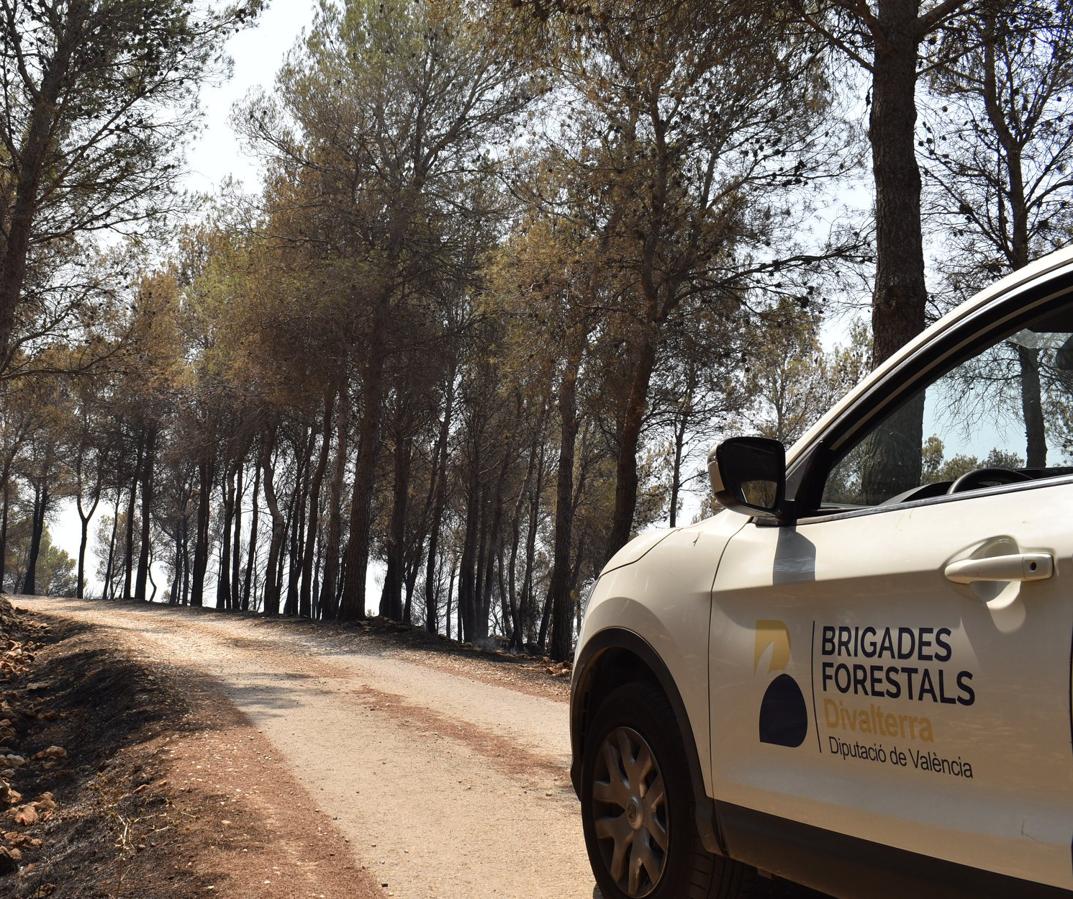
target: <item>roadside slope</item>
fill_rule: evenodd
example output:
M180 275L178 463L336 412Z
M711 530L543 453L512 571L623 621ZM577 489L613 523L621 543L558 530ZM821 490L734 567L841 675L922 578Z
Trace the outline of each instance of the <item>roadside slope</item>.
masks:
M137 661L169 665L223 696L251 721L293 776L348 842L357 863L365 865L384 891L394 896L446 899L477 897L591 897L593 892L575 800L567 778L569 751L566 703L556 692L497 684L494 670L469 677L447 659L414 661L376 641L342 633L283 627L258 619L161 607L22 598L17 603L49 617L90 624L119 643ZM207 779L223 774L207 759Z

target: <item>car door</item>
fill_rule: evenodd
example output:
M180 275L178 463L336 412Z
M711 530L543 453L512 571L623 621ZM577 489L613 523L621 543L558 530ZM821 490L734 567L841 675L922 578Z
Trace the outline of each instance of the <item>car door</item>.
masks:
M710 684L714 783L722 801L804 824L972 867L1066 888L1073 887L1073 746L1071 742L1071 641L1073 637L1073 484L1068 463L1069 372L1062 356L1072 345L1069 302L1057 317L1052 310L998 341L988 339L894 412L867 424L823 475L824 503L790 527L751 522L731 540L716 574L711 632ZM1026 464L1023 347L1035 343L1049 468ZM920 457L907 477L905 455L891 449L891 437L920 444ZM908 476L917 486L881 499L863 481L904 488ZM958 476L974 473L950 494Z

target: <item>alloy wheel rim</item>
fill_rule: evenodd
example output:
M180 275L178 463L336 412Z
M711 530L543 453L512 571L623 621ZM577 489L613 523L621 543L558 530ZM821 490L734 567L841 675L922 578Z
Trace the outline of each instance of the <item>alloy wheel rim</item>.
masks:
M606 869L620 890L632 899L640 899L652 893L659 883L665 868L669 844L669 818L664 780L656 758L645 738L633 728L621 726L608 733L600 747L595 766L592 799L594 830Z

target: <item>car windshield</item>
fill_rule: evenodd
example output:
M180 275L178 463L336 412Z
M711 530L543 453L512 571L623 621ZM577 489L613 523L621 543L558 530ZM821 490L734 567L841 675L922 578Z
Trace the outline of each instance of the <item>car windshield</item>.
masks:
M960 362L875 425L871 426L833 469L826 482L823 499L824 507L856 507L909 501L940 495L952 489L976 489L1028 478L1049 477L1073 472L1073 308L1068 300ZM979 473L959 482L969 472Z

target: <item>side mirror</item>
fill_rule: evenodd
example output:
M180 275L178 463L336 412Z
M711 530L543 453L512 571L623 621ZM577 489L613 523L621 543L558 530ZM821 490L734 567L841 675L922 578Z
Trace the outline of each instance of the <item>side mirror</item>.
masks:
M785 482L786 466L784 445L776 440L759 437L737 437L722 441L708 456L708 469L714 496L724 507L774 521L786 520Z

